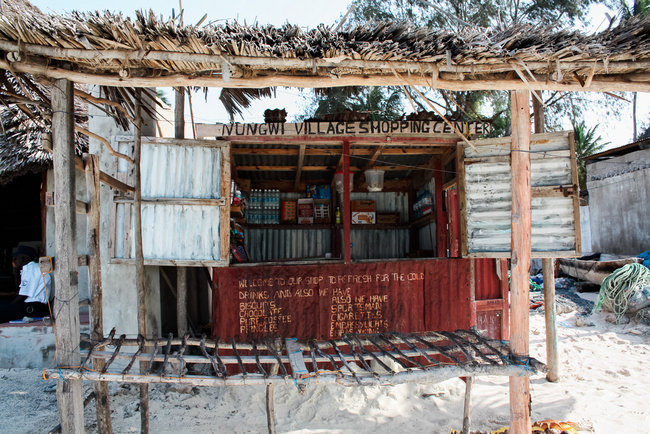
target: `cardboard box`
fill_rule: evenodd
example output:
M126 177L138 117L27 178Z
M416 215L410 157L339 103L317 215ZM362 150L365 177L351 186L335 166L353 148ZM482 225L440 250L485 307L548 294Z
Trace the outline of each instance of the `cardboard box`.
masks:
M376 217L376 223L379 224L387 224L396 225L400 223L400 214L398 213L378 213Z
M297 219L299 224L313 224L314 220L314 199L298 199L297 204L298 209L297 210L298 214Z
M375 212L375 200L352 200L351 203L351 212Z
M365 212L367 211L359 212L355 212L353 211L351 215L351 224L376 224L376 212Z
M281 223L291 224L295 224L297 219L297 200L291 200L283 199L281 202Z

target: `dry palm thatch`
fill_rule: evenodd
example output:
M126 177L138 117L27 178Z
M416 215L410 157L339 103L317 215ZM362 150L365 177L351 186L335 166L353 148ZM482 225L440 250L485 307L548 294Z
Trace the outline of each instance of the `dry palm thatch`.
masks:
M139 12L135 19L107 12L81 13L77 12L64 16L41 14L26 8L21 14L6 14L0 17L0 49L11 56L0 67L53 77L66 76L75 81L123 86L151 86L155 84L255 88L277 85L296 85L302 87L324 87L358 85L395 84L393 70L419 83L460 90L487 87L511 89L514 85L566 89L600 90L605 87L647 87L650 82L647 72L650 66L650 18L632 20L596 35L524 25L501 29L466 27L459 32L428 28L415 28L404 22L367 23L344 31L335 31L323 25L305 32L297 26L249 26L233 23L222 25L183 25L178 18L163 19L152 12Z
M0 134L0 184L5 184L17 176L32 172L37 173L47 169L51 166L52 158L47 146L43 146L43 142L50 142L51 112L50 93L49 89L19 74L15 75L5 71L0 76L0 102L5 105L0 112L1 129ZM88 137L78 131L87 129L87 106L82 99L75 99L75 123L78 127L75 135L76 153L79 155L88 150Z
M12 105L30 120L30 125L45 130L49 119L49 100L45 91L55 78L68 78L78 83L101 84L100 98L93 97L78 86L76 93L78 97L105 110L121 127L127 127L133 116L135 87L160 86L243 88L248 90L222 92L221 100L231 112L231 118L248 105L251 99L271 94L267 86L332 87L367 85L415 84L455 90L506 89L607 90L650 90L650 17L635 19L596 35L524 25L503 29L467 27L458 32L427 28L414 28L407 23L391 22L365 24L343 31L336 31L323 24L306 32L296 25L272 26L248 26L237 23L184 25L177 17L164 19L151 12L138 12L135 19L108 12L74 13L63 16L43 13L24 0L3 0L0 18L0 92L1 103ZM16 140L21 136L20 129L17 134L7 136ZM153 92L146 90L145 95L153 100ZM144 104L145 109L153 113L152 105Z

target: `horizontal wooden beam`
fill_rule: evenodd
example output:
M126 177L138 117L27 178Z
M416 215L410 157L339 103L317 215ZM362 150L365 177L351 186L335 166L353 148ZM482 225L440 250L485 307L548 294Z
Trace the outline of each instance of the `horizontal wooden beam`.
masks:
M429 60L410 61L378 61L353 59L342 57L321 59L236 56L221 53L217 54L194 53L152 50L114 49L91 49L54 47L35 44L21 43L3 40L0 44L0 50L10 51L61 59L71 59L97 61L102 60L117 60L121 62L128 61L140 63L144 61L167 61L197 64L205 70L220 70L224 61L233 66L242 66L252 69L301 69L312 70L316 68L359 68L369 70L393 70L414 72L420 74L429 74L439 72L468 73L475 74L489 72L509 72L513 70L512 62L507 60L497 63L464 65L448 62L445 55L436 56ZM582 61L552 63L550 67L547 61L523 62L529 70L538 70L559 69L560 71L593 70L595 74L624 72L630 69L650 69L650 61L623 61L595 62L596 58Z
M134 187L123 182L105 173L100 171L100 181L105 184L117 190L124 192L136 192Z
M76 214L87 214L88 210L88 203L80 200L75 200L75 210ZM45 203L47 207L54 207L55 203L54 202L54 192L47 192L46 199Z
M531 253L531 258L569 258L581 256L575 252L575 250L565 251L537 251L533 250ZM470 252L467 256L471 258L511 258L511 251L506 252Z
M295 192L293 179L289 180L270 180L266 181L262 180L258 180L252 181L252 188L258 188L277 189L283 192ZM387 192L391 191L400 192L404 192L408 190L410 181L407 179L386 179L384 182L384 187L382 191ZM304 191L307 184L330 184L332 179L311 179L307 182L302 180L297 191ZM365 184L361 184L358 189L352 191L365 191Z
M179 260L157 259L148 259L144 258L144 265L159 266L195 267L205 267L209 268L214 267L224 267L229 265L228 261L214 260ZM135 264L135 258L111 258L109 263L116 264L124 264L131 265Z
M231 154L236 155L270 155L299 156L299 147L294 148L231 148ZM431 147L407 147L403 148L384 148L381 153L383 155L438 155L444 152L442 149ZM307 148L304 155L313 156L340 156L341 152L341 148ZM351 148L351 156L370 156L375 152L376 148Z
M141 198L142 203L172 205L197 206L224 206L226 202L225 199L213 199L191 198ZM117 197L112 200L116 203L134 203L134 198L121 198Z
M362 146L377 146L386 142L388 146L411 147L445 147L455 149L460 139L457 134L432 134L416 136L387 134L378 136L341 136L337 135L329 137L325 136L272 136L268 135L262 136L225 136L232 145L249 145L268 144L297 146L306 142L311 146L322 145L322 146L335 145L342 146L342 140L349 140L351 148ZM196 123L197 136L200 132L202 137L216 137L217 129L215 124L206 124Z
M100 171L100 181L104 183L117 190L125 192L134 192L135 188L113 177L102 171ZM81 158L75 158L75 165L76 169L80 171L84 171L84 164Z
M181 74L153 77L135 75L124 77L117 74L99 74L67 70L42 64L25 62L10 62L0 59L0 69L10 70L55 79L67 79L80 84L92 84L117 87L184 87L188 86L232 88L290 87L307 88L325 88L351 86L399 86L407 84L456 91L502 90L546 90L569 91L592 91L596 92L613 91L650 92L650 73L645 72L616 75L595 76L588 87L583 87L578 81L560 82L547 81L545 75L537 75L527 83L518 78L510 78L507 73L474 79L468 76L460 77L456 74L442 72L434 83L425 75L411 75L409 83L404 83L402 79L394 75L386 74L352 74L339 77L331 76L313 76L283 75L279 72L275 75L265 75L238 78L234 77L225 80L221 75L201 76L192 76Z
M295 165L289 166L265 165L255 165L253 166L248 165L244 166L237 166L237 171L284 171L291 172L295 171L299 168ZM423 170L429 169L427 166L390 165L379 165L375 164L376 168L385 171L400 171ZM337 168L333 166L303 166L301 171L333 171ZM350 171L355 172L361 172L362 168L350 166Z

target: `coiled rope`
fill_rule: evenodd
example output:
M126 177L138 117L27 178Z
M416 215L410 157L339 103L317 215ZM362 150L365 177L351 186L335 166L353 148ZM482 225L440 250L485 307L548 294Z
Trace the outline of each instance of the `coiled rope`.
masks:
M650 284L650 269L641 264L635 263L628 264L616 270L604 279L601 285L598 302L595 308L596 312L600 307L604 303L611 305L612 311L616 316L618 323L627 310L629 301L633 294L640 289L643 285Z

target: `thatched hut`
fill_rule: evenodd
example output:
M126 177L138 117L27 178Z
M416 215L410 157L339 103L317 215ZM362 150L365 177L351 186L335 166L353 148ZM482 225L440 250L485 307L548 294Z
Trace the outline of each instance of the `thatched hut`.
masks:
M136 123L132 138L111 140L94 131L85 131L101 158L85 157L92 191L89 209L91 277L93 290L93 361L98 372L70 369L49 372L52 378L68 378L60 384L60 409L64 431L82 430L81 380L96 380L98 395L105 381L142 382L143 431L147 429L147 383L173 381L207 385L285 381L263 365L275 365L300 383L339 381L338 375L321 375L318 363L331 362L340 374L355 357L367 370L360 378L352 369L344 379L361 383L383 377L366 362L384 357L402 358L420 369L412 378L428 378L491 372L511 376L512 428L517 433L529 428L527 369L536 365L528 356L528 270L531 254L548 258L579 253L575 159L569 135L530 137L529 90L587 91L650 91L650 18L636 20L596 35L526 26L498 29L465 28L457 34L439 29L413 28L405 23L379 23L335 32L324 25L305 32L297 26L183 25L176 19L164 20L152 14L139 13L135 20L108 13L77 13L67 16L46 15L24 7L19 14L9 13L0 18L0 69L26 83L44 82L52 88L51 104L45 104L43 118L51 115L54 150L54 171L58 197L55 204L57 243L55 276L59 293L59 365L79 366L79 346L76 268L74 154L72 144L74 94ZM273 344L230 342L229 352L223 354L224 342L186 339L185 335L167 340L165 356L145 352L161 343L151 340L144 265L229 266L230 207L231 153L236 138L257 148L290 149L298 164L276 166L291 167L298 185L308 145L322 146L330 126L317 124L311 138L304 137L305 126L292 126L292 146L277 146L286 137L267 139L258 126L216 126L215 140L184 142L144 140L141 135L141 100L137 87L194 86L237 88L260 88L272 86L329 87L360 85L428 86L448 90L512 90L513 137L480 143L449 121L452 137L429 135L424 141L431 148L451 148L454 153L429 154L425 164L456 161L455 178L459 213L458 250L463 258L439 259L445 268L466 263L473 277L475 260L512 258L510 349L471 334L443 334L407 337L403 342L394 334L381 344L376 332L387 332L397 326L381 322L380 329L360 336L353 330L327 351L295 341L268 328L259 330L286 338L280 355ZM105 337L102 328L100 270L108 261L95 238L101 231L97 193L100 181L128 194L112 200L133 216L122 220L124 227L132 227L131 236L114 237L110 243L122 246L124 257L112 262L134 272L122 275L124 287L137 288L138 330L143 336L136 339ZM206 150L202 163L183 168L209 170L219 180L205 196L173 195L156 190L166 179L163 170L146 171L145 159L164 148L165 155L197 149ZM160 257L156 248L157 234L142 224L157 210L184 207L212 214L199 225L166 223L153 226L166 236L177 228L208 231L213 242L189 246ZM188 346L201 351L200 362L214 367L212 378L151 376L145 361L167 360L173 346L182 367ZM361 125L333 125L332 151L338 155L343 173L343 206L349 208L351 163L355 145L366 134ZM368 273L354 273L365 265L352 262L350 214L344 213L342 228L343 240L337 277L363 280ZM395 139L403 149L423 140L388 126L365 143L376 161ZM124 344L136 345L129 368L138 360L145 375L105 372L104 363L111 364ZM462 301L447 299L436 305L442 313L465 304L469 327L476 324L477 304L470 291ZM271 285L259 277L260 268L241 279L231 278L232 285ZM72 82L107 86L103 95L75 92ZM424 296L399 305L397 318L410 318ZM262 291L251 300L251 309L277 309ZM429 370L418 367L434 353L451 365ZM215 303L240 296L235 286L216 289ZM24 97L26 93L2 84L0 94ZM413 282L432 278L428 269L413 271ZM535 214L558 213L542 223L535 222ZM40 97L17 103L28 107L44 102ZM390 290L406 286L398 272ZM308 273L301 282L314 282L314 269L302 268ZM106 430L107 407L102 405L101 427ZM471 354L483 354L483 364L474 365ZM313 370L306 374L305 360L312 356ZM257 365L259 372L246 373L247 363ZM193 248L210 255L185 256ZM107 344L118 345L114 353L104 351ZM398 372L391 381L409 381ZM386 261L374 267L400 267ZM423 294L433 294L431 285L422 288ZM437 260L413 266L429 268ZM295 297L314 296L306 290ZM215 268L215 274L230 272Z

